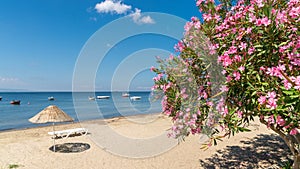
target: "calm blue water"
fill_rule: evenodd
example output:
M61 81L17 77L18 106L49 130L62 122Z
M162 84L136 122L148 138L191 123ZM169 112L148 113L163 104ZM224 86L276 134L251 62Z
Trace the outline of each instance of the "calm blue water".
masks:
M161 112L161 108L160 101L153 102L149 101L151 96L151 92L129 92L130 96L141 96L141 100L136 101L132 101L127 97L122 97L122 92L100 92L92 93L82 92L78 93L66 92L6 92L0 94L2 97L2 101L0 101L0 130L18 129L32 127L51 125L49 124L34 124L29 122L28 119L32 117L49 105L55 105L57 106L77 121L82 121L87 120L109 118L120 116L126 116L142 114L148 114ZM101 96L99 95L110 96L110 99L96 99L94 102L88 99L89 96ZM11 105L10 100L21 100L21 105ZM48 97L52 96L56 99L53 101L49 101ZM75 97L75 103L73 103L73 97Z

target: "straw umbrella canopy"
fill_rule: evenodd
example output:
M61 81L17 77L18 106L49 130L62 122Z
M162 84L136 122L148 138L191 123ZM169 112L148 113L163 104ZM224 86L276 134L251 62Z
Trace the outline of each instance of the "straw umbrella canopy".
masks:
M51 105L47 107L33 117L29 119L30 122L35 123L45 123L52 122L53 124L53 130L55 133L54 127L54 123L57 122L68 122L73 121L73 118L71 117L62 110L56 106L55 105ZM55 139L53 139L54 149L54 153L55 151Z

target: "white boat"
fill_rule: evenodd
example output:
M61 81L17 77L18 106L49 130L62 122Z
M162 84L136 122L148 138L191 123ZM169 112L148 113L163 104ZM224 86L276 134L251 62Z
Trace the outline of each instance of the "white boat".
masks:
M52 101L56 99L52 96L47 98L49 99L48 100Z
M111 97L109 96L97 96L97 99L109 99Z
M122 93L122 97L129 97L131 95L128 93Z
M133 96L129 98L131 99L129 100L140 100L142 98L139 96Z
M95 100L95 97L89 96L89 100Z

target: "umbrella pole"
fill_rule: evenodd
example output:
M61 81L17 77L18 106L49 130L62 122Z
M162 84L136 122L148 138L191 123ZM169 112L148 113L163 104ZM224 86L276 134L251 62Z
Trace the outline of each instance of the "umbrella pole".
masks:
M53 131L54 135L53 142L53 151L55 152L56 151L55 146L55 134L54 121L53 123Z

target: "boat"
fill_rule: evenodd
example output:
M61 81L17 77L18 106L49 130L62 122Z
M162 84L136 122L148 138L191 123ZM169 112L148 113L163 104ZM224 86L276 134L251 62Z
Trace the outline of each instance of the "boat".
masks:
M52 101L56 99L52 96L47 98L49 99L47 100Z
M97 96L97 99L109 99L111 97L109 96Z
M131 95L128 93L122 93L122 97L129 97Z
M95 97L89 96L89 100L95 100Z
M18 100L13 100L9 103L15 105L20 105L20 102L22 101Z
M2 96L0 96L0 102L2 100Z
M133 96L129 98L131 99L129 100L140 100L142 98L139 96Z

